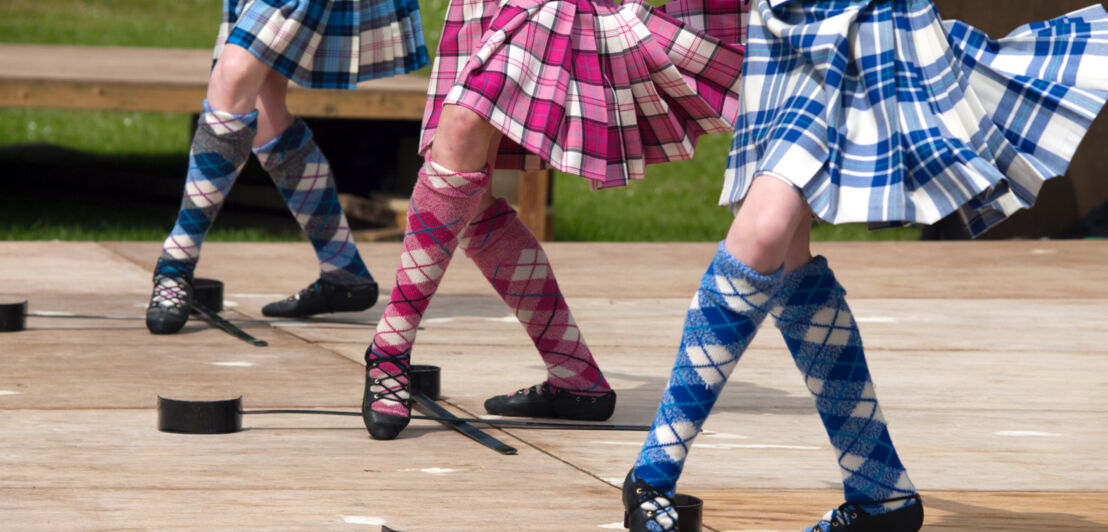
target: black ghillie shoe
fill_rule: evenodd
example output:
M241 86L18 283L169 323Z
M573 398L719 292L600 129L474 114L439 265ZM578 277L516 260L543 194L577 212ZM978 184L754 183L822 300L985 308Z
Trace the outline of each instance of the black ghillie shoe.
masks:
M374 282L351 285L342 285L331 283L320 278L299 292L283 300L267 304L261 309L264 316L294 318L324 313L361 311L372 307L378 300L378 285Z
M367 362L366 377L362 407L362 415L364 423L372 438L376 440L393 440L410 423L411 391L408 354L394 356L374 354L372 360L368 351L366 357ZM373 404L379 401L390 401L400 404L408 414L402 417L381 413L372 409ZM375 369L386 374L380 377L370 377L370 371ZM388 371L380 366L390 362L397 370Z
M158 274L154 278L154 286L149 305L146 312L146 325L149 331L154 334L172 334L178 332L186 323L191 312L193 288L190 281L187 277L178 275Z
M624 521L624 527L629 529L633 532L676 532L678 528L677 511L672 499L656 488L635 477L632 469L627 475L624 481L622 491L622 499L625 510Z
M879 501L862 503L856 502L846 502L829 512L815 525L803 532L917 532L922 526L924 515L922 502L919 494ZM879 515L869 515L860 506L876 505L904 500L907 505L895 510Z
M556 390L546 383L542 383L505 395L498 395L487 400L484 404L487 413L495 415L519 417L553 418L588 421L603 421L609 419L614 411L617 396L613 390L599 396L578 394L563 390Z

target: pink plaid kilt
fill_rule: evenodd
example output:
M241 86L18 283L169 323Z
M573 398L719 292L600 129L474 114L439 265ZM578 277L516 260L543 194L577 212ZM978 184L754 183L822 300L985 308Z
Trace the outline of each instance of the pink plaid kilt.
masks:
M671 0L656 9L680 21L688 26L701 31L725 43L741 45L745 45L749 7L751 0Z
M477 112L504 134L496 164L498 168L537 169L548 163L559 170L589 178L594 188L616 187L644 177L646 164L691 159L697 138L704 133L732 132L737 115L743 51L738 43L727 44L637 0L618 4L609 0L505 0L503 6L496 0L452 0L434 64L421 141L421 154L430 147L443 104L458 104ZM679 14L692 14L724 35L738 36L738 29L729 30L719 9L709 12L693 6L705 0L680 0ZM731 3L735 21L745 0L717 0Z

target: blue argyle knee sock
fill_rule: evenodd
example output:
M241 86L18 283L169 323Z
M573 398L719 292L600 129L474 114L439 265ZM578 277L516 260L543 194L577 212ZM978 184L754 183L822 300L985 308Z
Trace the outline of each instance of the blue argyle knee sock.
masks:
M256 132L257 111L242 115L213 110L205 100L190 151L189 164L181 207L175 225L165 241L154 275L164 274L190 277L198 260L202 241L251 152L251 145Z
M302 120L298 119L292 125L275 138L253 150L274 181L292 213L310 240L320 263L322 279L338 284L349 285L374 281L355 246L349 225L339 202L334 180L327 160L313 139L311 132Z
M689 448L711 410L729 375L765 317L781 279L781 271L767 276L758 273L730 255L721 243L715 256L687 313L682 339L675 364L652 426L634 467L635 476L656 488L672 495Z
M803 375L837 455L843 478L845 500L855 502L874 502L914 494L915 489L895 451L870 378L859 331L845 299L845 291L837 281L823 257L818 257L810 263L786 275L775 302L776 326L780 329L796 363ZM863 506L868 513L877 514L904 506L905 500L890 504Z

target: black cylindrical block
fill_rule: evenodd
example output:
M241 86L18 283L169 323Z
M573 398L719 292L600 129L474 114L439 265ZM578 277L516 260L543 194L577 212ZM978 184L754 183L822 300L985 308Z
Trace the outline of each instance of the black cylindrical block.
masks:
M431 365L412 365L409 369L412 390L413 392L422 393L432 400L439 400L441 392L441 371L439 367Z
M22 331L25 327L25 323L27 307L27 300L19 303L4 304L0 304L0 332L9 332Z
M205 278L196 278L193 282L193 300L199 303L208 309L214 312L219 312L223 310L223 296L224 286L222 282L218 280Z
M680 532L702 532L702 518L703 502L701 499L691 495L676 493L674 501L678 516L678 525Z
M241 418L242 414L241 397L235 399L212 401L187 401L163 398L158 396L158 430L165 432L196 434L221 434L239 432L242 427Z

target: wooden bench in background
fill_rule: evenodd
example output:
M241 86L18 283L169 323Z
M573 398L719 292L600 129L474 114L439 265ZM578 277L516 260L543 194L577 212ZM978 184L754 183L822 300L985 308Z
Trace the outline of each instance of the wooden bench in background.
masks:
M0 107L14 107L198 113L205 95L211 59L210 50L122 47L0 44ZM363 83L355 90L308 90L291 84L288 99L289 108L296 116L345 119L422 121L429 79L420 76L402 75ZM494 177L496 191L517 205L522 221L542 240L552 240L552 213L549 205L550 171L531 172L502 173ZM349 216L365 218L376 223L390 223L402 230L406 206L405 198L366 198L343 194L342 199Z

